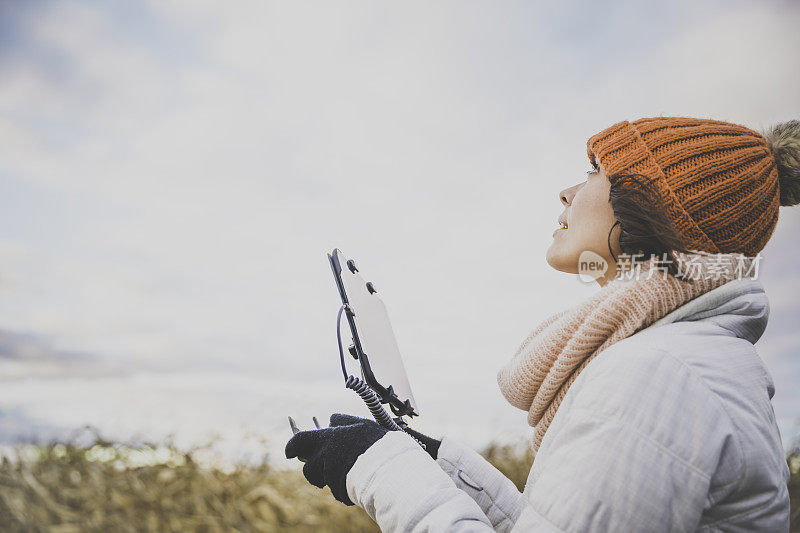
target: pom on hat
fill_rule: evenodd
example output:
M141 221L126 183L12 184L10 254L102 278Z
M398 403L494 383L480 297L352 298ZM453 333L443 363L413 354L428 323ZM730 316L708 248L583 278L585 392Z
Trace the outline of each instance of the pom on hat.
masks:
M792 120L774 126L764 135L775 159L778 172L780 195L780 204L784 206L797 205L800 201L800 120Z

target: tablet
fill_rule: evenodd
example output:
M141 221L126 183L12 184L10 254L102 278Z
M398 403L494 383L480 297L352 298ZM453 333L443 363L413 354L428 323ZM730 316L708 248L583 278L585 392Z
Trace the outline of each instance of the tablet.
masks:
M388 404L396 416L417 416L419 412L413 396L402 359L386 308L372 283L364 280L353 260L345 257L340 250L335 249L328 256L348 321L353 341L349 349L350 354L359 361L363 380L374 390L383 404Z

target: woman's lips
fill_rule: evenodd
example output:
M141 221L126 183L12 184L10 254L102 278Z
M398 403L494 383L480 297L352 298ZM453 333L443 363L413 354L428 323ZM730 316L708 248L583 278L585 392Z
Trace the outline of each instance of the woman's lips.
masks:
M566 212L563 212L557 219L557 223L561 226L565 228L568 226Z
M562 213L558 218L557 221L559 225L559 227L553 232L553 236L561 230L565 230L568 229L568 225L566 219L566 213Z

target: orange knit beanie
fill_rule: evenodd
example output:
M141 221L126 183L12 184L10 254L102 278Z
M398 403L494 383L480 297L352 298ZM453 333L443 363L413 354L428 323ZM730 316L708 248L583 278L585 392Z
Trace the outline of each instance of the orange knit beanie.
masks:
M617 123L589 138L587 142L587 152L591 163L600 162L611 180L615 175L640 174L652 181L659 196L653 208L662 210L672 222L676 231L686 239L688 249L716 253L740 253L755 255L765 246L777 223L779 205L794 205L800 202L800 121L796 120L777 125L764 135L739 125L715 120L678 117L655 117Z

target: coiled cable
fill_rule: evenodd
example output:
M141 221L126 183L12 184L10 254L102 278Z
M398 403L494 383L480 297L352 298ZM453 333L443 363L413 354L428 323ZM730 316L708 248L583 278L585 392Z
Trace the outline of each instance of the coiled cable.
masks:
M341 339L341 316L346 307L342 305L339 310L337 316L337 337L341 366L345 381L345 387L354 391L360 396L367 406L373 417L381 426L391 431L403 431L414 439L423 449L427 449L426 445L409 433L404 430L406 429L395 422L382 406L378 397L374 391L368 384L358 377L352 375L348 375L344 359L344 354Z
M394 431L403 429L393 420L382 406L375 392L369 386L369 385L359 378L351 375L347 379L345 383L345 387L355 391L362 399L366 404L371 413L377 422L385 428Z

